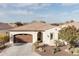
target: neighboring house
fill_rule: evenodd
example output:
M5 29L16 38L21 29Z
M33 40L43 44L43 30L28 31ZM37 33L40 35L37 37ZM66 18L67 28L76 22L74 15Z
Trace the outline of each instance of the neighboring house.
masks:
M5 34L9 32L8 31L9 29L14 28L7 23L0 23L0 34L2 34L7 35Z
M54 45L53 42L54 44L54 40L58 40L58 32L59 28L55 26L50 25L50 24L38 22L34 23L31 23L27 25L21 26L10 30L10 43L19 43L23 42L30 43L28 42L34 43L38 41L40 41L44 43L44 44L53 45Z
M7 23L0 23L0 31L3 30L1 31L6 30L13 28L12 26L11 26Z

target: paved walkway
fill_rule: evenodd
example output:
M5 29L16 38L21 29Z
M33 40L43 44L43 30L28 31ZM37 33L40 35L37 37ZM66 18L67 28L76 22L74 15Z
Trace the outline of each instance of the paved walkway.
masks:
M12 46L4 50L0 53L0 56L41 56L35 52L32 52L32 44L30 43L26 43L28 44L16 45Z

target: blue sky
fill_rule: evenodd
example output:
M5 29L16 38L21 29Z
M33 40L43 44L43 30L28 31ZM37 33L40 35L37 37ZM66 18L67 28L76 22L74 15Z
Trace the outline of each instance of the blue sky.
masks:
M51 23L57 23L64 22L70 20L72 20L79 21L79 4L75 3L15 3L17 4L13 3L5 3L1 4L0 2L0 22L30 22L34 20L41 20Z

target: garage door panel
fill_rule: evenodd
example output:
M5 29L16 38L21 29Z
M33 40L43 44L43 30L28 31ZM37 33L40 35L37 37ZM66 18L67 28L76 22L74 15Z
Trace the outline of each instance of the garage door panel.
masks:
M26 42L24 43L32 42L32 35L28 35L30 34L26 35L16 35L15 38L17 39L15 39L19 44L19 42L22 43L19 41Z

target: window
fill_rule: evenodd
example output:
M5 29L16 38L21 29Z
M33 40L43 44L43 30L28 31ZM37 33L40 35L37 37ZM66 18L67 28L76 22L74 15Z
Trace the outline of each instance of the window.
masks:
M54 39L53 38L53 33L50 33L50 40Z

